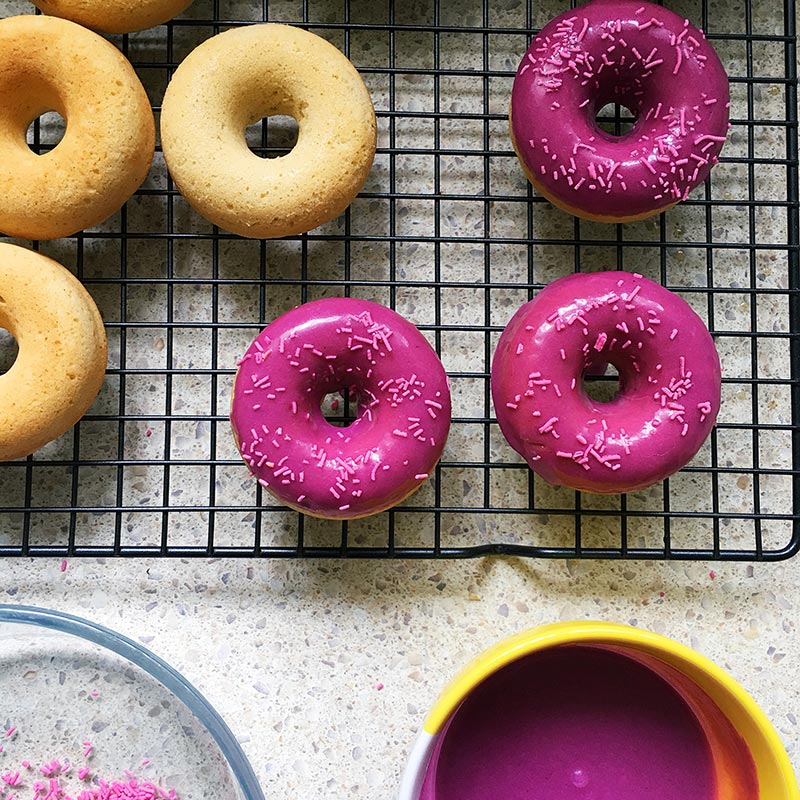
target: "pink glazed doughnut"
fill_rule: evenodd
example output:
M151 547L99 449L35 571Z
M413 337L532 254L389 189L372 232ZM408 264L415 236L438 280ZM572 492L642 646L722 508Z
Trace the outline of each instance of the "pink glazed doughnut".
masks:
M549 483L601 494L629 492L655 484L682 468L697 453L713 427L720 407L721 371L716 347L704 323L682 298L636 273L603 272L591 274L574 274L555 281L519 309L501 335L492 366L491 387L498 422L509 444ZM602 370L609 362L617 368L620 376L619 393L610 403L597 402L587 395L581 381L586 372Z
M514 82L511 105L511 139L531 184L555 205L575 215L596 221L619 222L643 219L663 211L688 197L689 193L706 179L725 141L729 127L729 81L720 60L702 32L685 19L660 6L640 0L596 0L553 19L540 31L522 60ZM602 131L596 123L596 112L612 101L631 109L636 119L632 132L617 137Z
M232 399L231 424L240 454L261 484L283 503L308 515L336 519L350 519L378 513L401 502L426 480L441 456L449 431L451 407L448 379L438 355L414 325L384 306L358 299L334 298L311 302L292 310L275 320L255 339L239 363ZM358 398L358 417L348 428L332 426L324 417L320 406L326 395L348 389Z

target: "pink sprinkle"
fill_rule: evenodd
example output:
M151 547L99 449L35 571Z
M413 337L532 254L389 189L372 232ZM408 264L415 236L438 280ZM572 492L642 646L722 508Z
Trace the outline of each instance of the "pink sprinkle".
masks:
M716 578L716 574L712 569L709 573L709 576L711 580L714 580Z
M429 477L427 473L420 473L415 475L415 479L418 480L425 480Z
M94 690L90 693L92 697L97 697L99 696L99 692L96 690Z
M7 736L5 737L10 737L13 735L16 730L16 726L13 726L7 730L5 735ZM65 561L64 564L66 563Z
M606 332L601 332L598 336L596 341L594 345L594 349L598 352L602 350L606 343L608 338Z
M380 682L379 682L376 687L377 691L379 691L383 690L384 686L384 684Z
M151 437L152 435L152 430L149 428L148 427L145 431L145 436L147 437Z
M556 423L559 421L559 418L554 416L548 420L538 429L540 433L547 433L551 431Z
M67 562L66 560L62 560L60 567L60 570L63 574L67 569Z
M678 46L675 48L677 53L677 62L673 71L673 74L678 74L682 63L682 48Z
M716 142L720 142L724 143L726 141L726 137L707 134L708 135L703 135L695 139L695 145L699 144L705 141Z
M150 765L150 759L146 758L142 760L141 765L142 766L147 766L149 763Z

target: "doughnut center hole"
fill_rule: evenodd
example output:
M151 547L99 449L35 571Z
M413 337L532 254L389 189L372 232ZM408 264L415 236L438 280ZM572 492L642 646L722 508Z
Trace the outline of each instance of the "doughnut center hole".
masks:
M335 427L348 427L354 423L358 417L357 408L358 398L355 389L343 389L340 391L330 392L323 397L320 405L323 415L328 423Z
M18 345L16 340L12 334L7 329L0 327L0 375L4 374L10 370L14 364L18 356Z
M603 365L599 364L588 367L582 375L582 384L585 394L596 403L610 403L617 397L620 391L619 375L617 369L611 364L606 365L605 370L601 372Z
M28 127L26 135L26 141L31 150L38 155L43 155L52 150L61 142L66 132L67 123L63 116L56 111L48 111L33 120Z
M633 129L637 119L637 114L624 104L614 103L606 103L602 108L597 111L595 122L598 128L610 136L616 138L624 136L630 133Z
M272 115L264 118L247 127L245 133L245 137L248 147L257 157L270 159L283 157L288 154L296 145L299 135L299 124L294 117L286 115Z

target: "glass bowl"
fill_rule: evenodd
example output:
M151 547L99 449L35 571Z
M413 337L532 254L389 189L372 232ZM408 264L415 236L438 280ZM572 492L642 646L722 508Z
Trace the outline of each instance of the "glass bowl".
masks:
M159 786L167 798L172 788L178 800L206 800L211 797L223 800L265 800L252 768L228 726L200 692L164 661L126 637L81 618L46 609L0 604L0 780L0 794L23 799L35 796L34 782L57 777L70 797L97 786L99 780L124 782L131 779Z

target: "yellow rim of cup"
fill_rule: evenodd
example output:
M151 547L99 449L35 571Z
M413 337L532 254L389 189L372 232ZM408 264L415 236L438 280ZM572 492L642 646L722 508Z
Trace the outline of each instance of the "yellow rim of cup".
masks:
M455 677L440 696L425 721L424 730L431 737L437 736L466 696L489 676L503 667L531 653L556 646L571 644L613 645L634 649L658 658L683 673L706 692L728 718L750 749L756 766L760 800L800 800L800 790L789 758L778 734L764 713L748 693L733 678L711 661L688 647L660 635L628 626L596 621L577 621L550 624L524 632L500 642L476 658Z

